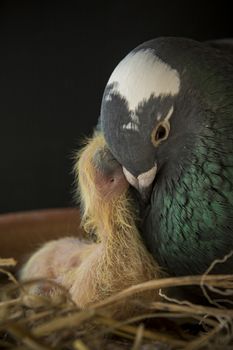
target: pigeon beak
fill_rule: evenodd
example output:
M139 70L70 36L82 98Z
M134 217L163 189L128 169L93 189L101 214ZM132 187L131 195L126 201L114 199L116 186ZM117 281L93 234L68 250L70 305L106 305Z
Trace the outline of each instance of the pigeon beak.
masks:
M153 182L157 171L157 165L156 165L146 172L140 174L137 178L130 173L125 167L123 167L123 171L125 176L127 180L132 186L138 190L140 194L143 201L146 202L148 201L151 193L152 187Z

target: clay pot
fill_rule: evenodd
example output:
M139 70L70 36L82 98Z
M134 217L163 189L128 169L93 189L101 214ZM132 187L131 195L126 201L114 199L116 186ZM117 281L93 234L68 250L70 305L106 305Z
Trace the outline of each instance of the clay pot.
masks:
M76 236L82 234L82 230L80 228L80 217L79 210L74 208L64 208L60 209L50 209L26 212L12 213L0 215L0 258L15 258L18 262L18 267L27 259L28 255L37 249L42 244L47 241L67 236Z

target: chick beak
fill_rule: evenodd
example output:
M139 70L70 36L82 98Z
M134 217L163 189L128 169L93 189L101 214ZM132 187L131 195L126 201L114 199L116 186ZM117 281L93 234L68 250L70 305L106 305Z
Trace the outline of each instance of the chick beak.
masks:
M155 166L150 169L146 172L142 173L136 177L131 174L125 167L123 167L123 171L125 176L127 180L132 186L138 190L143 201L144 202L148 202L152 189L153 181L154 181L157 170L157 166L155 163Z

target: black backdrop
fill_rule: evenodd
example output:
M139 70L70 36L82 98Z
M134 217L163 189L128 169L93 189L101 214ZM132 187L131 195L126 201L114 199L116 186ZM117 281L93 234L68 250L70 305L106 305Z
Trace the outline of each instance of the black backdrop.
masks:
M117 63L133 48L142 42L157 36L171 35L189 37L200 40L232 36L231 12L227 2L193 1L156 1L113 1L97 2L85 1L44 2L26 1L0 1L0 212L4 212L54 207L70 206L74 204L72 197L73 186L72 163L72 155L84 135L90 135L98 117L103 90L109 76Z

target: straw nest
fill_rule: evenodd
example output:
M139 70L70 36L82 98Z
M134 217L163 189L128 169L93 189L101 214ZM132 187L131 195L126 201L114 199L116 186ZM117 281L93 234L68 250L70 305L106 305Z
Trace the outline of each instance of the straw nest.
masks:
M128 288L82 310L77 307L71 299L67 291L60 286L55 286L61 289L61 293L55 298L51 299L47 297L28 295L28 284L38 283L38 280L19 283L13 274L9 271L9 267L17 264L13 259L0 259L1 274L8 276L9 282L3 285L0 290L0 349L34 349L38 350L65 349L85 350L90 349L165 349L233 349L233 309L230 299L226 308L220 303L224 300L225 306L233 293L233 275L210 275L209 273L215 264L224 261L227 257L221 261L215 261L204 276L198 276L174 278L166 278L145 282ZM141 310L136 316L120 321L111 318L111 308L115 308L117 304L123 300L136 303L135 295L142 294L149 290L159 290L163 300L143 304L140 298ZM209 306L194 304L189 302L170 299L163 294L162 290L177 286L189 286L199 285L208 301ZM212 300L209 295L213 291L220 296L217 300Z

